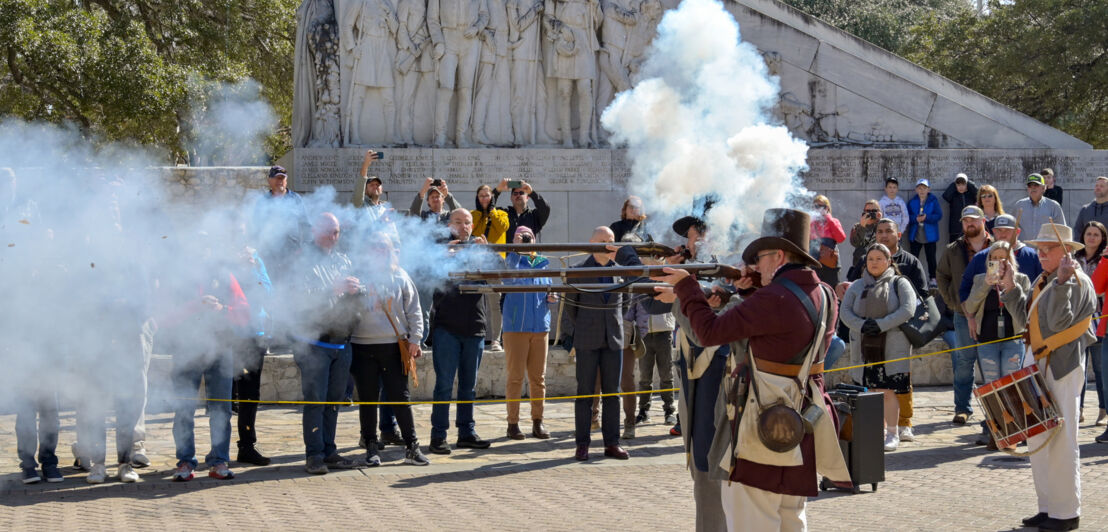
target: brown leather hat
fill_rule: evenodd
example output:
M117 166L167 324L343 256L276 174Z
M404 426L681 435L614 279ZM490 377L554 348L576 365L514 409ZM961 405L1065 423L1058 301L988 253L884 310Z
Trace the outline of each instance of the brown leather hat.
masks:
M821 264L808 253L810 230L810 215L797 209L767 209L763 218L761 236L749 244L742 253L742 260L749 265L754 265L757 260L757 255L760 251L778 249L793 252L803 259L807 265L818 268Z

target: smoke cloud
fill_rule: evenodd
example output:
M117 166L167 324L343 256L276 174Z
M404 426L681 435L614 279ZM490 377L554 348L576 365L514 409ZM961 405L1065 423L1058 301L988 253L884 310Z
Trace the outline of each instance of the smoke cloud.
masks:
M743 235L759 231L763 212L767 208L787 206L808 194L796 174L806 168L807 145L771 119L770 111L778 99L778 79L770 76L761 56L753 45L741 41L738 23L717 0L684 0L677 9L665 13L634 88L618 95L602 115L601 124L612 133L613 141L627 147L633 173L628 185L632 193L641 196L652 221L654 234L669 234L669 225L682 215L703 215L706 199L714 203L705 216L714 233L713 243L721 249L734 249Z
M163 166L169 158L165 153L129 145L92 142L73 129L14 121L0 122L0 272L4 304L0 312L0 412L12 412L18 404L45 394L61 393L64 405L91 405L108 412L119 393L131 393L143 360L140 338L153 330L154 352L174 355L173 365L199 363L227 353L235 343L260 328L286 345L288 332L316 338L332 325L311 319L319 300L304 289L315 247L311 225L324 211L339 218L342 232L337 247L353 261L353 274L369 292L378 284L390 280L390 257L376 246L385 238L397 249L396 259L422 290L443 285L451 270L489 267L490 254L468 251L451 254L443 244L450 234L445 226L392 212L379 221L328 187L289 202L267 198L266 178L260 175L257 189L242 193L175 195ZM253 98L229 98L203 111L217 139L236 138L235 153L261 153L264 119L273 113L255 94ZM224 305L233 305L232 274L250 302L249 313L234 318L203 303L208 294ZM151 381L150 396L174 397L168 383ZM273 289L266 289L257 273L259 261L264 262Z

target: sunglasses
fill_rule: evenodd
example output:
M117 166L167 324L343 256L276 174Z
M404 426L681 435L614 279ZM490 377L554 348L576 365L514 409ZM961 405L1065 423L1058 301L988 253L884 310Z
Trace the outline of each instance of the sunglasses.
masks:
M996 197L992 194L981 194L980 197L983 198L991 198Z
M519 191L514 191L512 192L512 196L519 196L526 195L526 192L521 190Z
M865 210L864 212L867 214L877 214L881 212L878 210Z

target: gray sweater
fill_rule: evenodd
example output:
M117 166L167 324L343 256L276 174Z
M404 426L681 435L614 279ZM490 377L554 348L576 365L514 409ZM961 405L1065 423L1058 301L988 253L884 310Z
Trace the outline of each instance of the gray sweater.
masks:
M1066 283L1059 285L1055 282L1057 277L1056 273L1043 272L1031 285L1032 289L1026 290L1018 284L1013 288L1002 293L1001 298L1012 316L1016 330L1024 330L1029 324L1028 305L1031 301L1034 287L1042 278L1046 277L1047 285L1037 305L1040 331L1044 339L1065 329L1087 317L1095 315L1097 307L1094 289L1088 276L1079 270ZM1078 367L1085 353L1085 347L1096 341L1091 326L1089 330L1076 340L1060 347L1050 355L1049 366L1054 379L1061 379Z
M367 287L368 296L363 299L365 308L361 313L361 318L354 328L351 341L357 344L385 344L397 342L397 336L385 313L387 303L391 298L391 315L399 333L409 341L418 342L422 336L423 329L422 312L415 286L411 279L403 270L398 268L386 279L381 279Z
M886 360L910 356L912 347L899 326L911 319L914 314L917 303L916 293L910 282L901 276L896 278L890 287L886 307L888 314L875 320L881 330L886 333L885 354ZM840 319L850 330L850 349L851 365L860 364L862 360L861 349L861 328L866 319L859 314L862 291L866 288L863 280L853 282L844 295L839 314ZM886 372L888 375L910 372L910 361L899 361L885 364ZM858 368L851 372L856 382L862 382L862 369ZM871 278L866 273L862 279Z

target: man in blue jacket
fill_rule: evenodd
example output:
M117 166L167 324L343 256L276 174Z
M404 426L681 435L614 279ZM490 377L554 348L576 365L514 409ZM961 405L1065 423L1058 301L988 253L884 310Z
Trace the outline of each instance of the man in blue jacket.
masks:
M505 396L507 400L507 438L519 440L526 438L519 426L520 402L511 400L521 398L525 371L528 379L530 399L533 437L546 440L550 435L543 425L543 411L546 388L545 373L550 325L550 312L547 304L557 301L557 295L535 292L506 294L502 305L504 342L507 377ZM507 267L513 269L547 269L550 263L547 258L536 254L522 255L512 252L506 256ZM519 244L532 243L537 239L534 233L528 226L519 226L514 234L513 242ZM552 285L551 278L524 278L505 280L505 284L538 285Z

